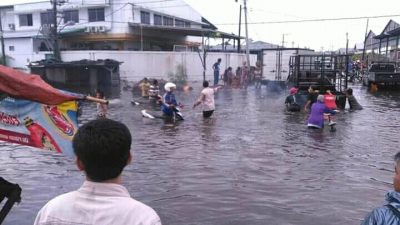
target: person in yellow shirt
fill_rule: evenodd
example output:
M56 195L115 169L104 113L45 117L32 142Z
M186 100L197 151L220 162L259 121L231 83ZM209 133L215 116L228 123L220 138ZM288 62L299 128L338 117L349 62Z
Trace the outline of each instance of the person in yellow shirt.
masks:
M150 83L147 78L144 78L144 79L139 85L140 88L142 93L142 97L145 98L149 98L149 92L151 84Z

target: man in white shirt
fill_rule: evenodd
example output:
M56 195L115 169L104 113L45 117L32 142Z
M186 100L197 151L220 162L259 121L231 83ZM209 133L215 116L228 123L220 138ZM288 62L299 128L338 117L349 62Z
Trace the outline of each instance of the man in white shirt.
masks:
M209 87L209 83L208 81L204 81L203 84L204 89L201 92L201 94L197 101L194 103L193 108L194 108L200 104L202 104L203 110L203 117L206 118L210 118L213 113L215 109L215 106L214 95L217 91L219 88L220 87L215 87L213 88Z
M76 162L78 168L86 174L86 180L79 189L59 196L48 202L39 212L34 223L36 225L70 225L74 224L87 225L104 225L108 224L119 225L161 225L160 219L156 212L148 206L131 198L126 188L121 185L121 174L125 166L131 162L131 155L130 151L131 143L131 135L129 129L123 124L119 122L104 118L91 121L79 128L73 139L73 145L74 151L77 157Z

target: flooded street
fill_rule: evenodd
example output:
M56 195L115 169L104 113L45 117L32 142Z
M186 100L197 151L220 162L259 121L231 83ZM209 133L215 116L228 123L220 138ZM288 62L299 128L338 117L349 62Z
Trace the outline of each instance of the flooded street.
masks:
M308 225L359 224L366 214L375 207L382 205L386 191L391 190L394 164L392 158L398 150L400 139L400 93L383 91L373 95L361 86L353 86L354 94L365 110L354 112L344 111L336 116L337 132L308 130L305 124L306 114L289 114L284 111L284 100L287 93L269 93L264 85L261 91L250 86L248 90L236 89L222 89L216 96L216 112L210 120L203 120L200 109L192 110L192 106L200 91L200 83L196 83L194 91L187 93L177 93L177 100L186 106L182 109L186 119L176 124L166 124L162 121L143 118L140 113L142 106L133 106L130 102L132 95L130 91L123 91L119 100L112 100L110 108L111 118L124 122L131 130L133 137L133 163L126 168L123 177L123 182L133 197L155 209L160 216L163 224L180 225L214 225L275 224L284 225L295 224ZM74 165L74 160L65 156L28 147L0 142L0 173L2 177L22 187L22 202L14 207L3 224L24 225L32 224L39 209L49 200L57 195L76 189L80 186L84 178ZM83 122L92 119L95 114L95 104L85 103L82 118Z

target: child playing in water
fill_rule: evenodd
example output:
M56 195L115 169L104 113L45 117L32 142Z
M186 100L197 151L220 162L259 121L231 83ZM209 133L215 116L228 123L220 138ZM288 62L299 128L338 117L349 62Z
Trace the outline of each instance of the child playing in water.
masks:
M107 116L108 109L107 104L103 103L97 103L97 118L106 118ZM104 93L101 90L97 89L96 92L96 98L103 99L105 99Z
M327 91L326 89L326 94L324 96L324 103L327 108L331 110L335 110L337 109L336 100L336 95L332 94L332 92L328 89ZM333 116L330 114L327 116L329 121L329 125L332 125L337 123L333 121Z

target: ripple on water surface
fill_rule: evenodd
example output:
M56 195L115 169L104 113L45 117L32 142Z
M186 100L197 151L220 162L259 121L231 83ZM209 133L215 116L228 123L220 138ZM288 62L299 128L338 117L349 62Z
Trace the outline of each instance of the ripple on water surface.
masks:
M211 119L205 120L201 118L201 112L190 108L200 92L198 88L190 93L177 93L177 98L187 106L182 109L186 120L173 125L157 120L150 120L140 117L141 106L130 105L131 92L122 92L119 100L114 100L110 106L110 116L127 124L133 135L133 164L127 167L123 177L124 183L133 197L153 207L159 214L164 224L231 224L358 224L369 210L382 203L385 191L389 190L393 171L391 158L396 153L399 142L399 129L400 94L391 92L385 92L373 95L356 86L353 91L365 110L354 112L341 112L336 116L337 132L308 130L305 125L307 114L285 114L283 105L285 94L267 92L264 86L262 90L247 89L221 90L216 96L217 110ZM22 186L23 192L22 203L14 207L4 224L32 224L37 211L50 199L59 194L74 190L80 186L84 178L74 165L74 159L24 146L0 143L0 172L3 177ZM95 104L85 103L81 124L95 117Z

